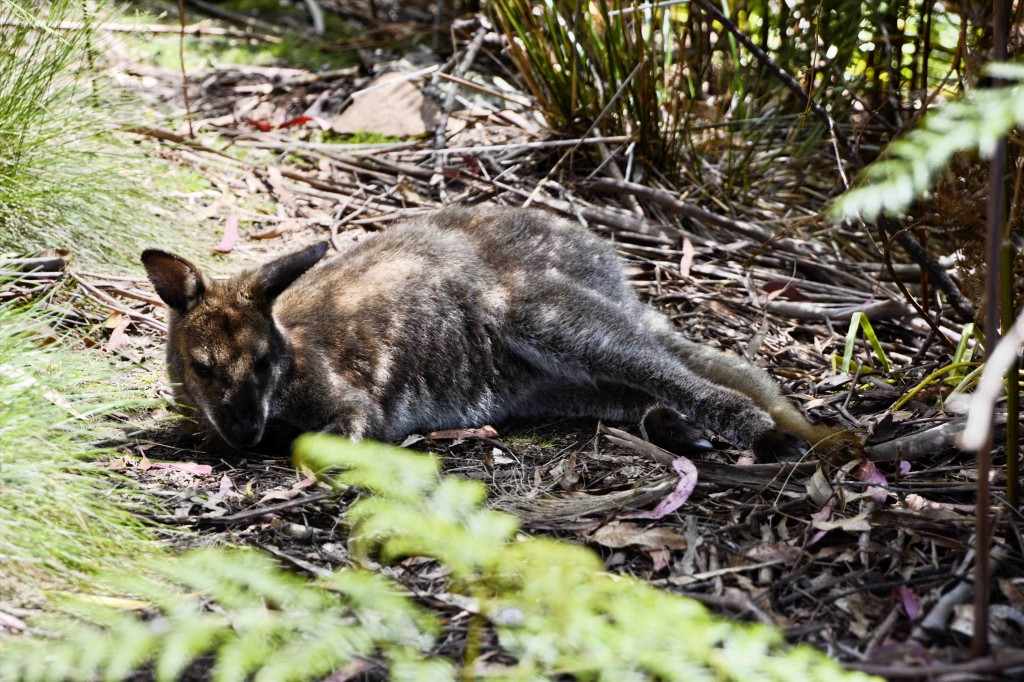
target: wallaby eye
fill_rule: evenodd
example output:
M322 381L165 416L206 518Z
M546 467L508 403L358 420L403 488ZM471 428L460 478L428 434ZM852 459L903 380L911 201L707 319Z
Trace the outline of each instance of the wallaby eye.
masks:
M200 378L205 379L211 379L213 376L213 372L210 366L194 360L191 363L191 368L194 374Z
M265 373L269 370L270 366L270 354L265 354L257 359L254 364L254 368L257 373Z

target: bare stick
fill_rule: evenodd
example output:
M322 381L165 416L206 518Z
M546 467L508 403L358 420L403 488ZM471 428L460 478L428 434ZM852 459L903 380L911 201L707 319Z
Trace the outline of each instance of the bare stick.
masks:
M853 146L828 113L819 103L815 102L793 77L776 64L767 53L754 43L727 17L714 5L708 0L694 0L698 5L706 11L727 30L757 58L759 62L782 82L801 102L805 106L809 107L822 122L838 142L859 166L858 156Z
M985 306L984 328L986 339L986 361L995 364L1001 317L1000 302L1003 222L1005 217L1006 139L1005 134L997 141L990 164L988 201L987 208ZM977 473L974 593L974 628L972 642L972 654L977 658L989 653L989 605L991 588L990 543L990 527L989 475L994 439L994 430L990 416L986 425L986 443L977 451ZM1008 29L1010 6L1008 0L996 0L993 6L993 58L998 61L1007 59ZM1012 348L1016 356L1016 343ZM1005 375L1005 369L998 374Z
M304 0L304 3L310 16L311 22L313 26L313 32L317 35L324 35L326 28L323 10L316 0Z
M435 132L435 140L434 149L440 150L445 148L447 141L447 124L451 114L454 109L459 87L458 83L453 83L448 91L438 122ZM457 66L454 72L455 77L462 78L471 67L482 45L487 32L486 28L482 27L477 30L462 59ZM436 156L435 161L435 172L439 178L443 178L444 161L442 156ZM441 199L445 198L443 180L439 185Z
M168 25L156 24L128 24L112 22L95 25L89 24L90 29L114 33L178 33L183 32L188 35L203 35L256 40L271 43L280 43L281 39L277 37L252 33L236 29L212 26L203 21L182 28ZM64 21L48 26L52 29L64 31L80 30L86 27L86 22ZM21 21L8 19L0 22L0 27L34 28L33 26Z
M845 667L889 679L934 679L941 676L960 677L967 677L989 673L1012 676L1011 669L1024 669L1024 650L1016 649L1002 649L992 656L959 663L947 663L941 662L918 666L906 664L847 663Z
M192 124L192 120L188 90L188 84L185 64L184 49L184 44L186 24L186 18L183 0L178 0L179 17L180 21L179 42L179 57L182 79L182 89L186 112L186 120L188 124L189 133L189 137L195 138Z

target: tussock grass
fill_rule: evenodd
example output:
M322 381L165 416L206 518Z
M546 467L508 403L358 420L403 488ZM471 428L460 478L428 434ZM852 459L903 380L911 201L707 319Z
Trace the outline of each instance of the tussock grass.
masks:
M116 93L94 65L97 57L95 37L89 27L103 20L100 13L83 14L85 4L75 0L56 0L48 3L29 0L0 0L0 73L5 74L0 80L0 251L24 253L51 247L69 248L86 261L124 264L135 255L135 244L169 241L170 235L159 238L153 213L160 200L152 178L167 174L124 139L115 137L134 109L126 103L116 103ZM53 28L63 21L85 23L83 28L66 30Z
M948 12L918 10L905 2L883 11L856 0L838 0L825 6L812 0L777 3L748 2L713 3L755 48L745 45L698 2L661 4L630 0L586 4L568 0L497 0L487 5L509 42L509 55L551 129L572 138L587 135L630 136L633 144L608 149L625 167L628 180L690 189L744 201L781 168L794 170L799 185L807 157L831 142L827 126L784 84L776 70L790 75L809 97L822 106L839 125L847 125L849 113L883 102L875 113L906 110L922 86L943 88L954 66L950 58L958 41L956 16ZM592 164L603 168L607 158L591 158ZM928 32L928 47L922 47L922 36Z
M527 0L496 0L490 8L509 41L510 55L553 130L573 136L591 135L637 135L638 158L651 168L673 168L678 165L681 148L677 141L681 99L670 95L680 85L673 63L676 24L667 12L615 14L618 3L583 3L555 0L537 5Z
M131 512L152 505L123 481L92 460L109 452L96 449L90 444L109 439L114 429L111 419L149 404L141 391L115 381L117 370L96 356L61 348L47 335L40 335L40 316L35 308L0 306L0 558L0 592L17 600L37 601L47 589L67 589L87 580L99 570L124 568L124 562L160 553L147 527Z

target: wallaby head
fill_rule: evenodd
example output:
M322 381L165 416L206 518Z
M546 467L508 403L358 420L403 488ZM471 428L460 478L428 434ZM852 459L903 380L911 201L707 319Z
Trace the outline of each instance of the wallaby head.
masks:
M274 406L275 392L289 370L290 357L287 343L272 315L273 304L281 293L324 256L329 245L321 242L220 283L205 277L198 267L180 256L159 250L145 250L142 255L143 266L158 295L169 308L168 371L180 403L196 409L198 416L209 422L226 442L235 447L247 447L259 443Z

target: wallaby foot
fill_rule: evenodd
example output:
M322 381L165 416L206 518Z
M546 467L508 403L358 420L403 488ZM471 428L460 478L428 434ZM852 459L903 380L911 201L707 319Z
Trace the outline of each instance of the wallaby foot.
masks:
M704 437L700 429L696 427L677 411L665 406L654 406L646 412L640 423L641 432L648 441L661 448L678 455L686 455L704 452L713 449L712 444Z
M810 445L801 437L781 428L775 428L754 442L751 447L758 461L762 462L785 461L802 459L810 449Z

